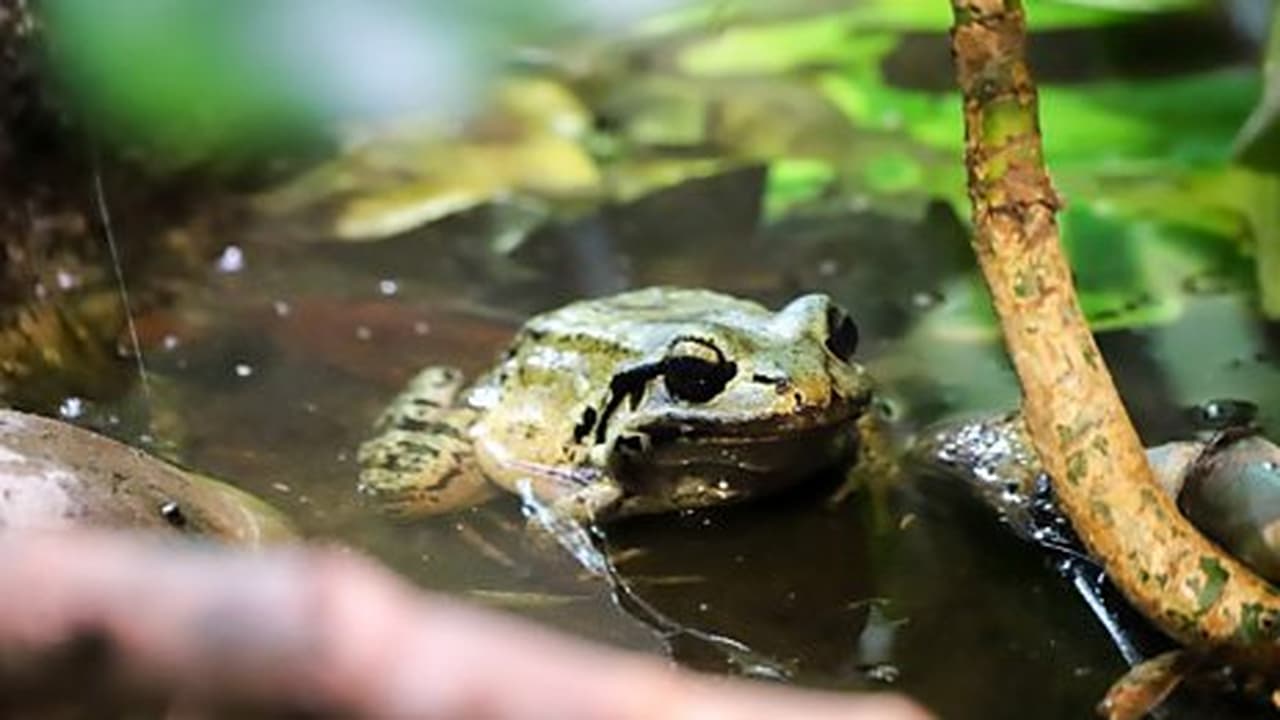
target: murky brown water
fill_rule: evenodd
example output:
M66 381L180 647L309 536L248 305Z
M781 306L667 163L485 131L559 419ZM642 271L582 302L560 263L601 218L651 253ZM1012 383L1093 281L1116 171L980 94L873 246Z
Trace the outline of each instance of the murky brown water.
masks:
M375 555L424 587L460 594L611 643L670 655L691 666L833 688L899 687L950 718L1081 718L1124 666L1099 624L1037 551L1012 541L965 498L923 481L902 487L887 526L878 528L858 498L834 508L825 503L832 477L796 492L740 507L627 521L604 531L628 590L688 633L657 628L603 580L586 578L567 556L526 541L517 501L508 497L454 516L400 525L366 513L355 504L353 454L379 410L417 366L444 361L477 372L497 353L521 318L570 299L643 284L674 283L722 289L776 304L803 290L826 290L851 310L863 329L862 359L874 368L903 429L957 410L1009 407L1016 389L991 339L957 337L929 321L946 307L952 280L969 265L962 232L947 211L922 207L900 218L847 210L763 227L757 217L761 173L743 170L683 187L536 235L513 257L490 258L483 248L486 217L478 212L377 246L287 245L263 242L271 227L247 227L243 238L226 238L234 259L165 311L140 318L151 391L108 406L88 404L80 420L137 443L175 446L185 462L259 493L292 515L313 538L350 544ZM1197 297L1180 323L1157 331L1108 335L1102 343L1149 442L1157 442L1186 429L1184 407L1213 397L1249 397L1265 409L1280 407L1271 338L1230 295ZM146 438L135 421L141 406L156 430Z

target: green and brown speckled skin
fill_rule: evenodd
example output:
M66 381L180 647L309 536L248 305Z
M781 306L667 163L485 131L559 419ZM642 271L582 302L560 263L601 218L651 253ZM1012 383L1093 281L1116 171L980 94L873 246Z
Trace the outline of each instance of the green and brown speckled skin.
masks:
M774 492L855 458L858 443L855 425L873 395L869 374L853 358L857 331L847 314L823 294L804 295L774 312L755 302L701 289L653 287L575 302L527 320L496 365L460 394L462 374L439 368L427 368L395 399L359 453L362 490L384 507L402 515L423 515L462 509L499 487L560 518L584 523L741 501Z

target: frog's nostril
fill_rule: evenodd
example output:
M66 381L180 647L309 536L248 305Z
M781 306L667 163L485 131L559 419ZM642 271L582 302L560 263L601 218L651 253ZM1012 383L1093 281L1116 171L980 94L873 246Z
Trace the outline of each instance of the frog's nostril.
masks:
M778 394L784 394L790 390L790 383L786 376L776 375L778 376L761 373L756 373L751 376L751 382L772 387Z

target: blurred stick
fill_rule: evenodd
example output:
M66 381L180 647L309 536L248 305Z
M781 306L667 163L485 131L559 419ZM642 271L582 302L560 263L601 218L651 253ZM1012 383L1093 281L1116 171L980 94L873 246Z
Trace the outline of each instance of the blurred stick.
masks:
M1268 671L1280 668L1280 597L1267 584L1201 536L1157 486L1131 424L1079 306L1055 217L1060 205L1043 163L1036 90L1025 60L1025 19L1019 0L952 0L954 19L952 47L964 102L966 161L975 228L973 246L991 294L1024 395L1024 410L1033 443L1053 478L1056 496L1091 553L1102 561L1110 577L1132 603L1170 635L1189 645L1218 648L1234 659Z
M10 533L0 536L0 714L7 716L34 708L67 710L68 697L89 717L104 717L108 708L169 707L180 715L304 713L308 716L457 718L755 719L777 718L919 720L927 714L894 696L842 696L705 677L672 669L659 659L595 647L526 623L418 592L390 574L357 557L333 550L288 549L259 554L100 533Z

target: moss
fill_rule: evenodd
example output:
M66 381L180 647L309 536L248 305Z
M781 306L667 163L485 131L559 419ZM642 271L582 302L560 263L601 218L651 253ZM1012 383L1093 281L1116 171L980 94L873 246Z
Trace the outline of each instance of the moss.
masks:
M1097 500L1093 500L1090 504L1091 509L1095 516L1102 522L1109 526L1114 524L1114 522L1110 507L1104 502Z
M1082 356L1088 366L1093 370L1099 370L1099 355L1095 347L1090 346L1084 348Z
M1204 575L1204 582L1200 587L1197 596L1196 616L1204 616L1221 597L1225 586L1230 577L1230 573L1221 565L1217 558L1209 556L1202 556L1199 565Z
M1072 485L1079 485L1081 481L1088 473L1088 462L1083 452L1078 451L1071 454L1068 458L1066 479Z

